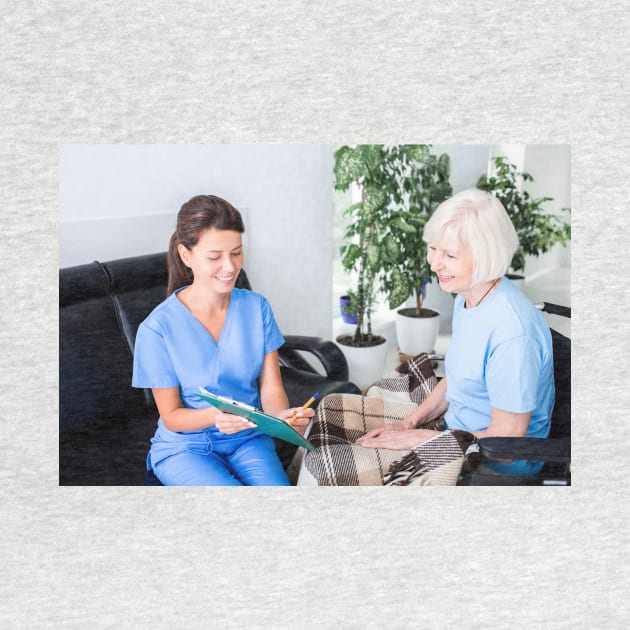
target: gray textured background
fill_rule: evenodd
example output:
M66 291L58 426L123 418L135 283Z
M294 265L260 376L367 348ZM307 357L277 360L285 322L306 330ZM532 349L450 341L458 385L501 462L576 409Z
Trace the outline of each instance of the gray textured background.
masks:
M628 171L628 18L626 2L481 2L427 6L417 2L335 2L319 6L306 2L110 2L72 2L1 2L2 135L0 168L3 230L1 335L3 352L1 423L0 627L5 628L133 628L216 627L421 628L627 627L629 620L627 490L628 347L626 214ZM574 487L566 489L283 489L70 488L57 485L58 343L57 155L61 143L351 142L355 141L571 143L573 158L573 260Z

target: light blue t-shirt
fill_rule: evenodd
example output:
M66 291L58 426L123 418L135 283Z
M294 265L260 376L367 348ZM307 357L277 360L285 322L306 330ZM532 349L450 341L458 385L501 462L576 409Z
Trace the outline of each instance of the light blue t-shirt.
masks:
M190 408L207 407L209 403L195 395L200 386L218 395L222 395L260 408L258 380L261 374L265 355L278 349L284 342L267 299L251 291L237 288L232 290L227 314L218 343L177 297L181 287L157 306L140 325L136 336L132 385L141 388L164 388L179 387L183 404Z
M446 399L450 403L444 418L448 428L478 431L488 429L491 417L491 407L515 413L532 412L527 437L547 437L550 429L550 420L555 397L552 344L550 331L545 319L526 296L506 278L502 278L493 293L476 308L464 309L464 300L460 295L455 298L453 318L453 335L445 360L445 373L447 381ZM493 463L495 469L513 473L536 472L542 464L517 463L507 466Z

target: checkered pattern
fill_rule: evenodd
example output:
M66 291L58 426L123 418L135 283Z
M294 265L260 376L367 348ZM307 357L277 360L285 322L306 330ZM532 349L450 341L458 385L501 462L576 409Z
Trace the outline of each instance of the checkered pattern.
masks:
M382 380L369 389L367 397L347 394L333 394L325 397L319 406L308 438L318 450L304 454L301 478L308 472L318 485L405 485L412 484L446 485L456 483L467 446L471 441L465 431L445 431L412 451L364 448L354 444L358 438L377 427L402 420L428 396L438 382L426 354L422 354L402 364L391 377ZM442 418L423 424L421 428L444 430L444 423Z

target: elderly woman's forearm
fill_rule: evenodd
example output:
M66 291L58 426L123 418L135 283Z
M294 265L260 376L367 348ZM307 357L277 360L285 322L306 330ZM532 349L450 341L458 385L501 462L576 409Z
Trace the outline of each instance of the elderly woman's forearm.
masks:
M419 422L432 420L441 416L448 409L448 402L446 399L446 378L443 378L436 386L426 400L421 403L418 408L407 417L406 422L408 428L412 429L416 427Z

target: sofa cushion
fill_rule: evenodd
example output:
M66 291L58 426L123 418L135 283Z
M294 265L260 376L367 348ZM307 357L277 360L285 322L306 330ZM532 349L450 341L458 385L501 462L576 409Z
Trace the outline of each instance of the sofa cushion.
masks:
M61 485L115 485L142 484L145 458L151 436L155 428L155 410L148 406L141 391L131 389L131 354L119 326L109 289L108 278L97 262L60 270L60 361L59 368L60 390L59 423L59 481Z
M97 263L60 270L60 433L79 425L98 424L145 413L146 405L142 393L130 391L131 373L130 353L125 340L120 330L110 294L107 278Z

